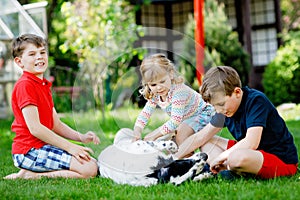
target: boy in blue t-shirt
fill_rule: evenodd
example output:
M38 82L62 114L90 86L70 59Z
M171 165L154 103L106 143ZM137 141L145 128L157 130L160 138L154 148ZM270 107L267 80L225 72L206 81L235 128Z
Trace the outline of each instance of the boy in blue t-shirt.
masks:
M233 68L225 66L214 67L207 71L204 77L200 92L204 100L212 104L215 108L218 114L213 118L208 127L207 132L202 134L199 133L196 141L203 151L209 155L208 163L210 164L210 169L213 173L217 173L223 170L230 170L238 174L243 173L248 173L256 175L257 177L266 179L281 176L289 176L293 175L297 172L298 160L297 150L293 140L293 137L289 131L284 121L280 116L274 106L262 92L246 87L241 88L241 82L238 74ZM207 136L211 136L223 128L222 123L230 132L236 140L230 140L217 136L208 138ZM189 150L193 151L192 146ZM186 139L186 143L190 141ZM186 146L187 144L181 144Z

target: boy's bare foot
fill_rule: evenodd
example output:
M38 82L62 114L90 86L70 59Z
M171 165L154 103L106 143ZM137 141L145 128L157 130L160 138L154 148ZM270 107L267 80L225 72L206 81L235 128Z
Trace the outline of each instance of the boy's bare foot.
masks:
M11 174L10 174L4 177L3 179L14 179L18 178L18 173L13 173Z
M5 176L4 179L15 179L19 178L24 179L36 179L41 177L37 176L37 173L33 172L23 169L22 169L17 173L15 173Z

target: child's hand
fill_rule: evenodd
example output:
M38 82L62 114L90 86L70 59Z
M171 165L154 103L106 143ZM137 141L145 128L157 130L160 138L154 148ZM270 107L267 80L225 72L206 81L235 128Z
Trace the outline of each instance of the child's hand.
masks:
M153 141L157 139L158 137L163 135L160 131L161 128L159 128L155 130L154 131L147 134L144 138L145 141Z
M87 133L82 135L81 138L81 142L86 143L93 142L94 144L98 144L100 143L100 139L99 138L94 132L90 131L88 132Z
M154 141L157 137L154 135L149 134L144 137L144 141Z
M93 154L94 153L92 149L88 147L81 146L76 144L73 144L69 147L71 148L67 151L71 154L82 164L85 162L83 161L90 161L91 159L90 153L91 154Z
M141 134L137 132L134 131L133 135L134 135L132 143L133 142L134 142L138 140L141 140Z
M210 170L215 174L216 174L223 170L227 169L227 167L224 163L225 161L224 159L220 159L220 156L218 157L214 160L211 162L210 166Z

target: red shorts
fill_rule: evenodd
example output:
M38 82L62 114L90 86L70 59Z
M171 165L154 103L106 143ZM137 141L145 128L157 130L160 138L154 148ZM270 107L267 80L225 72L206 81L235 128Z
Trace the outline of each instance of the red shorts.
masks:
M265 179L276 178L274 177L285 176L291 176L296 174L297 170L298 164L287 164L285 163L276 156L273 154L268 153L262 150L257 150L260 151L263 155L264 159L262 167L259 172L258 171L257 177ZM233 140L229 140L228 142L227 149L231 148L231 147L237 143L237 141Z

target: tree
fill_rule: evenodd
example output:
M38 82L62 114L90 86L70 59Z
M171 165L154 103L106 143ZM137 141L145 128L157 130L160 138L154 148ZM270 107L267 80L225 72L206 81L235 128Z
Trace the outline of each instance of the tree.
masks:
M124 63L128 62L131 58L139 53L138 51L133 48L133 44L138 38L139 27L135 24L135 14L133 8L127 1L119 0L76 0L72 3L66 1L62 6L62 12L66 21L66 30L64 34L66 41L60 47L63 53L70 50L77 54L82 70L81 78L84 77L89 80L93 88L94 98L95 96L96 104L101 107L104 114L105 98L104 82L110 73L111 74L120 73L120 69L124 68Z
M292 30L298 30L299 32L300 26L300 0L282 0L281 3L282 19L283 33L286 33Z

